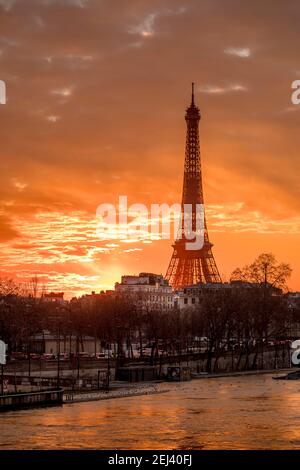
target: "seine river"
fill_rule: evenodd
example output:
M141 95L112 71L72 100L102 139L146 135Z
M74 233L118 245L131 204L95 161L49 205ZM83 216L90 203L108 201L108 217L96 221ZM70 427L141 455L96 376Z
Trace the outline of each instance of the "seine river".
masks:
M167 385L171 390L166 393L152 395L75 404L52 408L10 412L0 415L0 449L267 449L300 448L300 381L274 381L270 375L242 377L196 380L184 383Z

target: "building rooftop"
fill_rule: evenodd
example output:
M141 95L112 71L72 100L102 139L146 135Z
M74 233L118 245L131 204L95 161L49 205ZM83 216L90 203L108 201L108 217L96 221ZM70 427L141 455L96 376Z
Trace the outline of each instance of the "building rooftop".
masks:
M167 280L160 274L148 273L146 272L142 272L137 275L123 275L121 278L121 283L117 283L115 284L116 286L123 285L156 285L156 284L168 286L169 284Z

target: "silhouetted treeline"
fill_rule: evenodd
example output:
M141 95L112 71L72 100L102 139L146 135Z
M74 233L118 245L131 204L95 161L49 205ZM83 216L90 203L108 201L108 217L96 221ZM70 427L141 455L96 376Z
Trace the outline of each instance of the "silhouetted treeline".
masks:
M263 348L271 345L276 346L281 341L298 336L298 324L300 324L300 312L299 303L291 302L289 295L282 290L286 279L291 271L287 264L278 264L272 254L263 254L252 264L234 272L234 278L246 283L237 288L202 289L199 302L191 308L182 309L176 308L164 310L162 308L148 309L142 297L104 295L89 299L83 298L66 303L48 302L36 295L37 289L34 281L30 292L25 292L12 281L0 279L0 338L8 344L10 351L29 351L31 338L36 334L46 330L55 334L59 331L61 337L76 335L79 339L86 335L92 336L108 350L113 344L118 357L133 357L133 344L142 359L145 347L150 348L150 361L154 362L160 357L178 355L182 353L206 351L209 357L227 351L241 350L246 354L255 348Z
M297 323L300 323L300 310L298 306L291 306L288 294L276 293L270 288L249 287L244 288L208 290L204 289L199 304L183 310L176 308L164 311L159 308L152 310L145 308L142 302L128 296L119 297L107 296L88 302L79 300L63 304L46 302L39 298L26 297L15 294L2 296L0 302L0 336L9 346L9 351L24 350L32 336L45 330L55 333L59 330L61 336L75 335L79 337L86 335L92 336L106 345L117 344L118 355L133 356L132 344L138 345L141 358L143 354L143 347L150 346L152 359L159 355L179 354L184 351L200 351L205 341L208 353L233 350L231 348L253 348L257 343L266 344L297 336Z

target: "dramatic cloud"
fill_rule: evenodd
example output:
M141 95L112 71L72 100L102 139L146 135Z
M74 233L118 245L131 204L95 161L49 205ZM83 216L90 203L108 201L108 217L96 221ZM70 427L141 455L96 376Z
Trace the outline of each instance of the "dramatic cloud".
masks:
M251 52L250 48L239 48L229 47L224 50L225 54L236 56L242 58L246 58L250 57L251 53Z
M228 85L223 86L213 85L206 85L202 87L198 87L198 91L202 93L215 94L221 94L231 92L247 91L247 87L243 85L239 84L230 84Z
M147 15L145 19L139 24L135 26L129 27L128 32L132 34L138 34L144 37L148 37L153 35L154 33L154 23L156 16L157 18L157 13L152 13L148 15Z
M290 287L296 289L300 286L299 217L300 210L299 161L300 135L300 108L291 104L291 83L299 78L299 1L293 0L284 3L276 0L242 2L235 0L165 0L114 0L0 0L1 29L0 40L0 77L7 85L7 105L0 105L0 166L0 251L1 273L29 280L35 272L50 289L64 290L67 295L109 287L123 274L144 271L165 272L172 252L171 241L147 235L145 223L140 237L133 231L130 241L123 238L100 240L97 236L96 207L102 203L117 204L119 195L127 195L130 203L180 203L185 139L185 110L190 101L190 83L196 82L196 100L201 112L200 130L204 191L209 229L220 271L226 278L235 267L249 262L262 251L273 251L279 260L290 262L294 269Z
M60 116L50 115L45 118L50 122L55 123L60 119Z
M0 0L0 8L1 6L4 10L5 11L10 11L12 7L16 1L17 0Z
M71 96L72 92L72 88L70 86L69 88L65 88L54 90L53 89L52 94L57 95L63 97L67 97Z
M12 185L20 192L22 192L25 188L26 190L27 184L27 183L21 181L16 178L12 178Z

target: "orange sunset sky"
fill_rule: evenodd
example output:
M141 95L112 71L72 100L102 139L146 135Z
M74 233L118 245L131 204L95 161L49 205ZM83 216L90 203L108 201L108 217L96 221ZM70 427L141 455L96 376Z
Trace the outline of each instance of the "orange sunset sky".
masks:
M201 111L200 134L204 191L208 227L217 265L224 280L228 280L233 269L250 262L262 252L273 252L279 261L289 262L294 270L288 286L293 290L300 290L300 234L299 195L300 107L291 103L291 83L300 77L300 1L170 0L0 0L0 77L7 85L7 104L0 107L0 275L27 281L36 274L48 290L64 291L66 297L111 288L121 275L148 271L165 274L172 253L171 240L132 239L99 241L96 234L96 208L101 203L117 204L119 195L128 195L128 203L175 203L181 201L185 137L184 111L190 100L190 82L196 82L196 102Z

